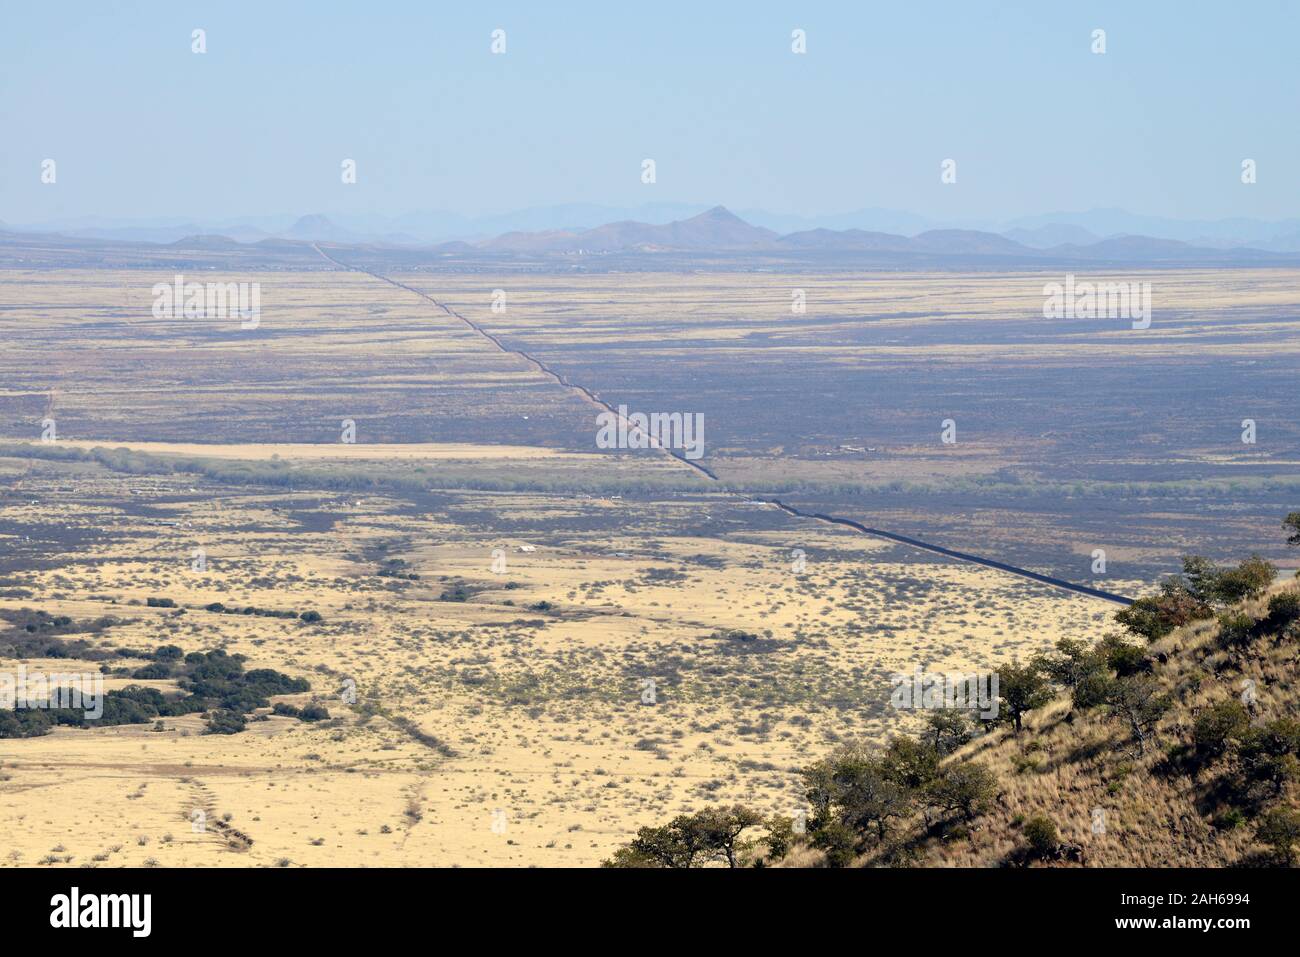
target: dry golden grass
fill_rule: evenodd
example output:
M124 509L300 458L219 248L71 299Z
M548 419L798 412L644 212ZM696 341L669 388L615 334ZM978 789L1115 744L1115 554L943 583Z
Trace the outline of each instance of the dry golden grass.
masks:
M593 865L644 825L714 802L745 802L769 813L793 814L802 803L795 770L847 737L881 740L913 719L887 707L889 675L916 667L973 668L1042 650L1057 636L1093 634L1111 606L984 569L948 562L715 494L627 499L534 493L444 492L420 505L382 494L220 488L186 475L121 476L85 463L34 462L12 495L0 499L0 529L15 549L39 548L42 559L7 574L0 609L34 607L84 620L109 614L125 620L102 633L101 646L145 650L171 642L187 651L220 648L313 683L297 704L319 697L333 717L317 725L273 716L234 736L204 735L200 718L165 719L162 732L149 725L57 730L45 737L6 741L0 779L0 827L12 836L8 862L198 865ZM228 606L320 611L322 624L203 611L217 600ZM711 636L731 627L770 637L753 653ZM196 808L252 840L189 827ZM59 532L34 546L12 530L41 533L55 515ZM417 581L377 575L391 557ZM458 581L471 591L466 601L439 600ZM182 609L145 607L149 596L171 597ZM347 678L356 684L356 707L339 699ZM206 549L206 572L190 567L195 547ZM807 572L793 573L791 551L807 554ZM644 680L656 681L656 702L643 704ZM498 548L508 564L499 575L491 567Z
M1256 722L1300 717L1300 704L1295 695L1298 659L1294 641L1263 638L1243 652L1222 651L1215 642L1219 625L1214 620L1193 624L1151 645L1151 655L1168 659L1153 668L1162 693L1172 694L1174 705L1157 726L1155 741L1139 756L1124 724L1105 717L1100 709L1074 714L1064 697L1026 716L1024 730L1018 735L1007 728L975 740L948 760L984 762L1001 782L997 808L951 838L921 840L915 862L922 866L963 867L1000 866L1024 843L1020 823L1040 815L1054 822L1062 841L1082 845L1087 867L1232 867L1256 860L1262 848L1253 841L1250 823L1219 830L1209 820L1220 807L1206 797L1214 778L1233 771L1226 761L1192 775L1164 767L1170 748L1191 745L1191 729L1196 716L1208 706L1240 696L1247 680L1254 680L1257 703L1252 713ZM1267 600L1244 603L1242 609L1256 617L1265 615ZM1277 800L1295 805L1296 785L1291 783ZM882 862L881 854L873 851L861 861L868 865ZM1273 592L1297 587L1290 580L1276 587Z

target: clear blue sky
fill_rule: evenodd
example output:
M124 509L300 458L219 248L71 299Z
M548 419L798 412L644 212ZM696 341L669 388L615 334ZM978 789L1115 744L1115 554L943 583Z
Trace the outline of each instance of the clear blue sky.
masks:
M880 205L940 217L995 217L1105 206L1179 218L1300 215L1300 4L1284 2L948 3L639 3L236 2L209 3L31 3L6 5L0 37L0 220L18 223L77 216L214 218L336 210L393 214L415 209L447 209L473 214L566 202L692 202L811 215ZM1243 188L1238 173L1245 156L1259 161L1259 184ZM941 185L938 164L949 156L959 161L957 186ZM59 163L56 186L39 183L40 162L48 156ZM341 185L339 163L357 159L360 184ZM640 184L640 162L657 160L658 184ZM790 53L790 32L807 30L808 54ZM190 53L192 28L207 30L207 54ZM488 52L494 28L507 30L507 54ZM1092 29L1107 30L1107 54L1089 50Z

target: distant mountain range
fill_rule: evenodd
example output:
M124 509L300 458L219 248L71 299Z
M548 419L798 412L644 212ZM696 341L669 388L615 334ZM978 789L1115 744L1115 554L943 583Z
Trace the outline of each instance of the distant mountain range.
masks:
M661 203L625 208L582 203L537 207L475 218L443 211L412 212L396 217L324 212L306 216L266 216L214 221L176 219L135 221L89 218L0 227L5 230L127 242L170 243L193 236L220 235L245 244L272 238L421 247L456 240L476 245L513 236L509 242L522 241L521 234L551 234L554 242L600 229L642 237L648 246L665 240L665 235L644 234L644 228L686 222L708 211L703 205ZM1139 215L1116 209L1048 213L996 223L980 221L936 221L911 213L878 208L867 208L847 213L804 217L741 209L738 217L746 224L783 236L811 233L873 233L914 238L930 232L954 230L998 234L1031 249L1050 249L1065 245L1084 247L1117 236L1139 235L1180 241L1198 247L1216 249L1247 247L1274 252L1300 252L1300 218L1268 222L1249 218L1214 220L1180 220ZM668 236L669 244L682 245Z
M1141 236L1120 236L1101 239L1079 227L1064 225L1019 230L1022 241L1008 235L969 229L926 230L914 236L857 229L838 230L819 228L782 234L751 224L720 206L686 219L659 225L624 220L584 230L547 230L532 232L512 231L476 244L454 243L431 247L433 252L547 255L594 255L614 253L699 252L749 252L763 254L842 253L878 253L932 257L997 257L1011 259L1063 258L1084 260L1169 261L1275 259L1274 251L1245 248L1201 248L1178 240Z
M785 232L751 223L719 205L696 214L662 223L623 219L583 228L511 230L489 237L429 244L409 233L363 234L322 214L307 215L279 228L244 225L217 232L189 223L121 228L89 226L77 230L38 234L12 227L0 230L0 237L53 236L64 242L80 239L104 243L149 243L185 250L291 249L312 242L369 249L390 256L454 259L613 256L753 256L770 260L824 258L851 261L895 263L970 260L1005 262L1061 261L1149 263L1243 263L1300 260L1300 230L1291 246L1282 238L1252 246L1225 243L1203 244L1162 236L1123 234L1102 237L1075 221L1016 226L1004 232L959 228L925 229L913 235L852 227L837 229L822 226ZM159 241L145 236L169 236L188 227L195 231ZM1197 231L1205 224L1183 224L1184 231Z

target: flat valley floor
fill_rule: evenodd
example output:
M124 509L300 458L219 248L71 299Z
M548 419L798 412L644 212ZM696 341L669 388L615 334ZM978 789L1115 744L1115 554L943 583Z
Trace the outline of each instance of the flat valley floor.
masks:
M265 711L237 735L206 734L200 715L0 741L0 823L6 864L209 866L595 865L643 825L707 804L742 801L764 812L796 813L802 803L796 770L848 739L879 740L920 720L889 705L891 674L986 670L1070 637L1099 639L1116 604L781 512L766 497L1135 597L1194 550L1225 560L1256 549L1286 567L1277 526L1300 485L1294 385L1300 342L1300 275L1286 270L1151 270L1156 317L1144 333L1119 320L1043 320L1040 273L500 275L410 274L391 277L450 308L360 272L316 271L194 275L200 281L261 281L262 322L153 318L151 288L173 270L4 270L0 284L0 668L66 673L76 662L6 656L6 634L29 609L49 613L104 654L93 665L121 673L158 645L228 653L311 682L311 691L275 700L325 706L331 717L311 723ZM517 349L614 406L704 415L706 463L717 482L658 452L598 449L593 403L511 351ZM112 674L106 687L176 685ZM940 442L942 420L956 420L957 444ZM805 292L807 312L791 313L792 290ZM1242 420L1256 422L1257 442L1242 443Z

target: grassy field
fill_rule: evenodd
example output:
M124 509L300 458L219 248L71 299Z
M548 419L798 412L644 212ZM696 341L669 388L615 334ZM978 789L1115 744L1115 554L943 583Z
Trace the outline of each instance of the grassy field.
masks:
M967 668L1039 649L1056 635L1086 636L1109 610L1107 604L813 525L714 494L637 499L518 493L447 492L414 501L374 493L260 492L179 476L122 476L97 465L30 460L31 467L0 510L6 556L0 611L35 607L80 621L115 616L96 646L146 651L168 642L188 651L221 648L310 681L313 691L283 701L321 701L332 717L315 725L275 715L233 736L203 734L198 716L96 730L58 729L46 737L6 742L0 814L16 841L9 859L30 865L50 855L83 864L106 852L110 863L212 864L594 864L637 826L704 801L737 799L790 814L800 800L789 769L848 736L881 739L904 719L888 708L889 674L915 667ZM322 614L321 623L205 611L211 603ZM188 825L195 808L238 829L252 844ZM207 570L193 571L193 549L205 549ZM177 608L146 607L149 597L172 599ZM793 549L806 554L806 570L793 571ZM348 679L355 683L355 703L340 695ZM498 809L508 825L491 828Z

